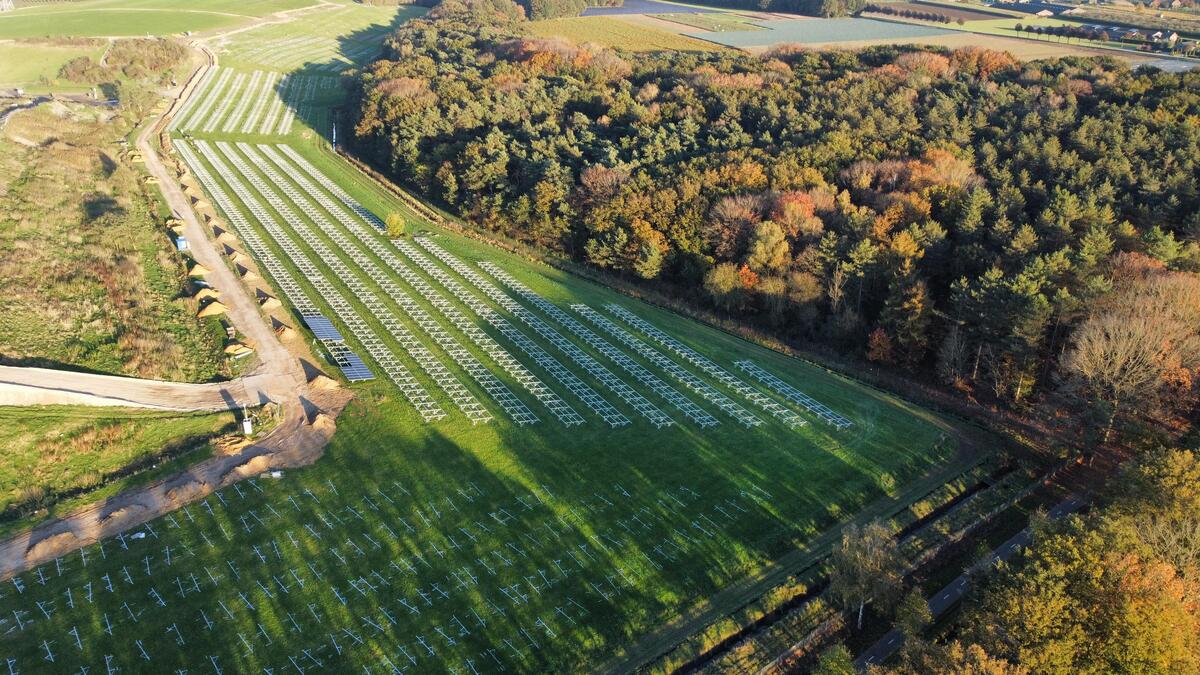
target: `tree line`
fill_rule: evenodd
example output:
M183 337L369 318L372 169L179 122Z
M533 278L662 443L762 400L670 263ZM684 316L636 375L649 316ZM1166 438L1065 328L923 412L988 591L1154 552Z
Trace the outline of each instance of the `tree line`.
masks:
M1018 407L1034 403L1084 415L1099 440L1119 414L1171 416L1194 407L1199 372L1200 198L1195 181L1200 155L1200 74L1134 70L1112 59L1072 58L1020 64L1008 54L971 48L950 51L886 46L853 53L782 46L760 57L728 52L625 55L603 47L527 36L520 9L507 0L446 0L426 18L407 23L386 41L384 58L363 69L355 84L355 150L396 179L487 229L552 249L792 340L854 355L920 376L930 373L965 396Z
M857 535L838 548L850 570L843 585L858 593L873 591L893 608L898 626L908 635L897 666L870 668L871 675L905 675L921 673L991 673L997 675L1024 675L1034 673L1194 673L1200 671L1200 475L1200 460L1192 449L1151 448L1119 477L1090 512L1054 523L1037 518L1032 526L1033 542L1025 552L999 570L977 569L974 582L982 587L967 600L947 639L927 641L921 637L931 620L924 598L898 595L899 583L855 583L856 576L879 566L872 538ZM815 673L855 673L844 646L828 649Z

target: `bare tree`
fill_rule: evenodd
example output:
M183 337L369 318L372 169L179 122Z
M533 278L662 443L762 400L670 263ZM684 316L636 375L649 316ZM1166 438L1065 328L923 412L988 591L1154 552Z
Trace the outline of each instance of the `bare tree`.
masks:
M1073 345L1064 358L1066 370L1082 380L1093 396L1107 406L1107 422L1103 438L1105 442L1109 439L1116 417L1129 406L1153 401L1165 386L1171 371L1181 369L1190 370L1200 367L1200 277L1184 273L1157 273L1129 281L1093 312L1075 332Z
M836 314L839 310L844 297L844 287L847 280L847 275L843 265L839 265L834 268L828 282L827 293L830 304L831 313Z

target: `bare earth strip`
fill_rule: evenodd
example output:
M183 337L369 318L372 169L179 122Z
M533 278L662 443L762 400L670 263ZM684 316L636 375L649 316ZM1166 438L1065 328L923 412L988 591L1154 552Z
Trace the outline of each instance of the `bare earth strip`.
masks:
M80 405L124 406L168 410L222 410L261 405L269 401L264 385L270 384L271 374L253 375L228 382L205 384L182 383L38 368L0 366L0 405Z

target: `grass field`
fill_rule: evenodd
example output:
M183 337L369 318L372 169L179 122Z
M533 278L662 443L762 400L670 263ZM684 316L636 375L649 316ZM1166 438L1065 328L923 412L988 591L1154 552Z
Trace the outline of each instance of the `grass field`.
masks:
M905 484L956 458L944 421L892 397L591 284L414 221L414 229L437 236L429 248L391 245L361 220L340 221L333 191L300 182L299 175L325 176L375 214L404 210L397 201L312 143L296 146L315 175L289 159L263 159L270 148L210 147L216 159L199 160L292 277L302 279L294 255L306 256L317 271L298 283L328 317L336 316L316 278L325 277L449 415L427 425L386 377L354 386L358 393L322 461L278 480L254 479L152 524L143 539L112 540L44 566L2 587L0 601L17 611L0 643L21 668L34 669L50 654L64 670L111 665L132 669L258 672L264 668L360 672L412 666L415 670L566 672L594 665L718 590L757 572L858 511L901 493ZM685 389L722 423L703 430L648 390L644 393L675 422L658 430L597 377L574 365L583 382L600 393L631 423L612 429L563 388L550 371L510 346L517 359L586 418L582 426L564 426L503 369L493 373L542 420L526 428L509 421L485 391L452 364L449 372L495 415L489 424L469 425L385 326L387 313L429 340L387 283L402 287L481 363L489 357L446 320L445 306L471 317L476 310L419 265L421 256L492 310L514 316L458 272L433 258L437 248L465 262L489 260L561 309L578 302L600 309L618 302L730 370L735 359L748 357L854 421L842 432L815 420L794 429L757 407L762 425L747 429ZM367 270L388 265L384 250L450 301L442 306L419 294L409 277L372 276ZM568 364L567 352L545 336L521 325L537 346ZM642 390L629 375L572 334L567 340ZM238 194L251 195L282 229L266 229ZM486 334L510 347L507 335L485 324ZM663 375L653 362L633 354L636 364ZM380 294L382 309L372 309L364 294ZM374 244L364 261L350 249ZM565 327L526 305L567 336Z
M428 10L417 6L381 7L348 4L330 6L304 14L289 22L264 26L235 34L226 39L215 40L213 45L220 49L222 64L245 69L268 69L287 71L309 66L334 72L369 61L379 53L383 37L397 25Z
M667 50L690 51L713 51L721 48L717 45L623 19L609 16L589 16L583 17L554 19L532 22L528 25L533 34L542 37L562 37L578 43L590 42L630 51L660 51ZM712 16L699 14L690 16Z
M192 415L102 408L49 406L21 408L0 407L0 487L0 536L82 505L119 493L133 485L177 471L212 451L207 439L232 429L235 417L230 413Z
M67 36L121 36L166 35L187 32L198 32L234 26L254 17L264 16L273 12L312 5L309 0L267 0L249 3L230 0L194 0L183 6L170 0L86 0L81 2L36 6L0 14L0 38Z
M104 44L84 46L60 45L22 41L20 42L0 42L0 87L10 87L14 86L32 90L45 86L60 91L64 88L55 81L63 64L76 57L87 56L97 60L104 51ZM67 85L73 87L78 85Z

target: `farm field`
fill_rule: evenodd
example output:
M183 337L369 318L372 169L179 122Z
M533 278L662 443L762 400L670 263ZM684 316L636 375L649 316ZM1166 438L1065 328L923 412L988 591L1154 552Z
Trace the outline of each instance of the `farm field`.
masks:
M176 472L210 452L209 438L232 429L235 417L230 413L192 414L64 406L45 406L21 408L0 407L0 446L6 450L0 456L0 537L33 524L30 519L43 520L117 493L150 478ZM34 504L48 506L48 510L32 516Z
M304 13L285 23L266 25L212 41L219 52L222 63L246 70L259 69L289 71L307 67L332 73L368 62L378 54L384 36L397 25L426 12L424 8L409 6L378 7L355 4L330 4Z
M104 51L104 44L82 45L62 45L38 42L16 41L4 42L0 40L0 87L21 87L26 89L35 90L46 87L61 91L63 89L55 81L62 66L71 59L82 56L88 56L96 60ZM78 85L72 84L65 88L83 88Z
M163 35L228 28L274 12L299 8L314 4L309 0L271 0L249 3L226 0L197 0L184 7L169 0L84 0L76 3L49 4L24 8L0 14L0 38L67 36L126 36Z
M653 15L657 18L690 27L708 31L714 31L763 30L764 28L755 22L760 20L752 17L726 12L717 13L669 13Z
M635 21L646 17L632 16L589 16L543 20L529 23L532 34L542 37L563 37L576 42L591 42L634 52L667 50L690 51L709 51L720 50L721 46ZM714 16L706 13L686 16Z
M860 18L844 18L840 19L800 19L763 22L758 25L769 30L748 30L713 33L684 33L690 36L737 48L763 47L782 43L823 44L880 40L895 41L946 35L950 30L923 25L909 24Z
M862 510L900 509L905 483L969 460L947 423L926 412L813 366L430 226L312 142L296 145L176 140L176 148L294 311L311 317L323 344L352 375L361 363L374 378L360 382L325 457L309 469L237 484L139 530L64 557L1 587L0 601L16 611L0 621L0 649L29 671L47 660L72 673L80 667L233 672L278 669L374 673L404 668L469 672L574 671L599 661L722 587L749 575ZM380 215L402 212L412 235L392 242L380 233Z

